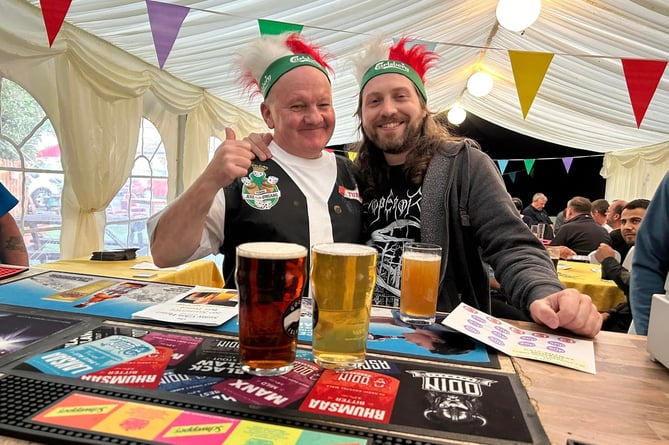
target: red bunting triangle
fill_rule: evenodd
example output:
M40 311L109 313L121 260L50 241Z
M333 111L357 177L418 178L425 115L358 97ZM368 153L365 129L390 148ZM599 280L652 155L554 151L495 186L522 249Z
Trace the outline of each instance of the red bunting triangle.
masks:
M60 30L70 6L72 0L40 0L40 4L49 42L49 46L51 47L56 37Z
M147 8L148 16L155 48L158 60L159 66L162 69L178 35L183 22L190 10L190 8L174 4L163 3L151 0L145 0Z
M636 120L637 128L639 128L665 69L668 61L654 60L630 59L621 59L624 73L632 106Z

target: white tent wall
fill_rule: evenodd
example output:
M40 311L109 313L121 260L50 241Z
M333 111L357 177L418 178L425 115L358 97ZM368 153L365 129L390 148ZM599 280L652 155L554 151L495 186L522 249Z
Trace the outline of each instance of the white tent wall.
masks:
M40 10L20 1L4 1L0 18L0 75L20 84L40 103L50 119L59 140L64 177L62 205L61 257L68 258L86 255L102 248L106 207L129 176L135 155L141 118L144 113L161 132L166 148L171 197L176 189L177 168L183 168L183 186L189 185L206 164L208 157L208 139L213 134L220 134L221 128L228 125L241 134L265 129L262 120L172 76L109 44L65 23L53 48L49 48L45 38L43 21ZM182 159L177 164L179 115L187 115Z
M644 198L651 199L659 183L669 169L669 143L661 143L656 145L629 150L622 150L605 154L601 175L606 179L606 190L605 195L608 200L619 199L630 200L638 198Z

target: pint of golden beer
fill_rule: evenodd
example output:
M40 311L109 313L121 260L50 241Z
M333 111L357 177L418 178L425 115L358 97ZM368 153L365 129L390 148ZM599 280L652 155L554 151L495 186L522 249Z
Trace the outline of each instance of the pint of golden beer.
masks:
M292 369L295 358L302 295L306 285L308 249L300 245L288 243L268 242L253 242L239 245L236 250L236 264L235 279L239 295L239 325L240 359L244 371L251 374L263 376L285 374Z
M314 361L324 368L338 370L348 370L364 363L372 296L376 280L376 267L377 251L372 247L363 245L344 243L319 244L312 248L311 283L314 301L312 344Z
M415 325L428 325L434 323L436 312L439 283L441 256L441 246L423 243L405 243L403 248L400 299L400 318L403 322Z

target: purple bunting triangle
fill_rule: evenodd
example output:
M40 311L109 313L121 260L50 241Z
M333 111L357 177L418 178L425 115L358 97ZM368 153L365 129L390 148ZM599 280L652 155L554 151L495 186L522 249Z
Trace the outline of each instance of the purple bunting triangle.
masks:
M504 172L507 166L509 161L507 160L498 160L497 163L501 174L504 174Z
M151 0L145 0L155 48L158 60L159 66L162 69L171 50L185 18L189 12L190 8L174 4L163 3Z
M569 173L570 168L573 160L575 158L571 157L567 157L562 159L564 165L567 173Z

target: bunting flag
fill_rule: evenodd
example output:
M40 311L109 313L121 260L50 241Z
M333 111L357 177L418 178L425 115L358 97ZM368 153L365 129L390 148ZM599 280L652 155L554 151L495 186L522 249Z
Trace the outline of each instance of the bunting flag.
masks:
M572 157L565 157L567 158L563 158L562 161L565 167L567 173L569 173L572 162L574 158Z
M49 42L49 47L51 47L62 26L62 24L68 11L72 0L40 0L40 4Z
M517 172L513 171L515 172L510 172L509 174L510 180L511 178L512 183L515 183L516 178L516 174Z
M626 82L631 103L634 112L637 128L639 128L667 65L667 61L653 60L629 59L621 59Z
M178 5L159 2L152 0L145 0L155 48L160 69L163 69L165 63L174 44L183 22L190 10L190 8Z
M507 166L509 161L507 160L497 160L498 166L500 170L500 173L503 174Z
M261 36L268 35L279 35L288 32L292 32L301 33L303 29L303 25L289 23L269 20L259 19L258 24Z
M348 154L348 158L352 161L356 161L355 160L357 157L357 152L349 151L346 153Z
M416 39L418 40L407 41L405 45L406 48L409 49L414 46L417 45L421 45L425 46L426 49L430 51L435 51L437 43L435 42L420 40ZM393 45L397 44L400 39L395 37L393 39Z
M518 96L520 103L524 119L525 119L542 83L554 55L551 53L546 53L508 50Z
M535 162L535 159L525 159L524 162L526 171L529 176Z

